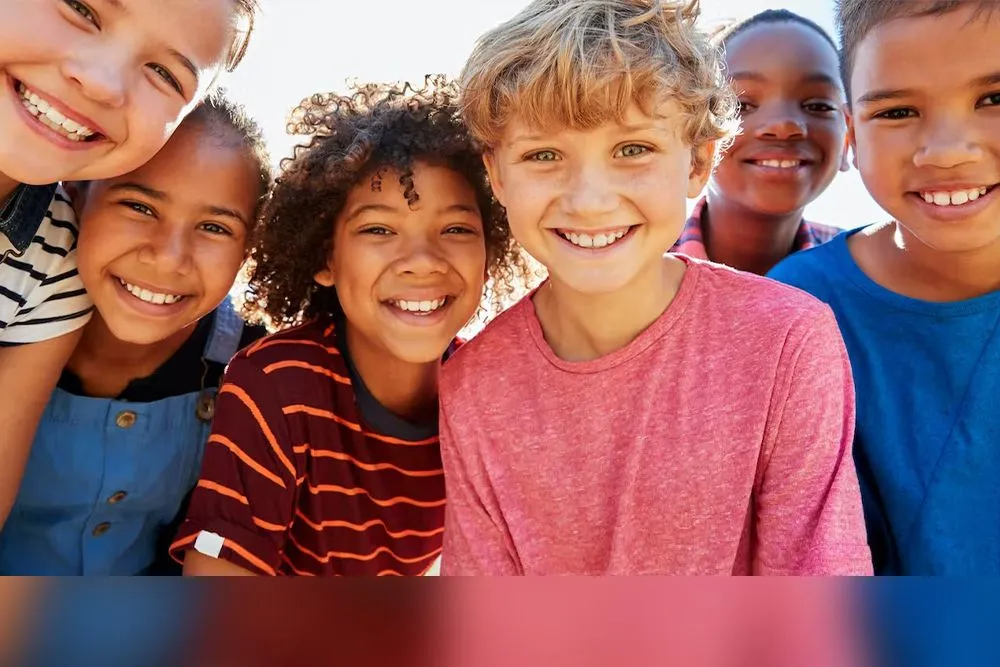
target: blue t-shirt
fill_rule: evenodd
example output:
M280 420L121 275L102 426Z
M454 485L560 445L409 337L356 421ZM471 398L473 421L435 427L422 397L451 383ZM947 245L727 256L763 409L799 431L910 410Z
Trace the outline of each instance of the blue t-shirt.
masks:
M842 331L852 365L857 395L857 426L854 450L876 574L1000 575L1000 338L997 333L1000 316L1000 291L960 302L933 303L902 296L875 283L860 269L849 252L847 238L857 230L840 235L822 246L793 255L772 270L768 276L807 291L832 307Z

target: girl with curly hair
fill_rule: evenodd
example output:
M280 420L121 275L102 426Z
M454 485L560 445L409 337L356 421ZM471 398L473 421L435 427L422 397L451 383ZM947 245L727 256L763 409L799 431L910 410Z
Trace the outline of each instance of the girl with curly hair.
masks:
M441 551L446 491L438 442L438 367L454 348L457 334L479 310L487 285L494 304L511 292L524 267L509 233L504 213L491 194L479 149L460 120L455 85L438 76L417 90L407 84L354 86L349 96L313 95L291 112L289 132L312 136L287 159L265 211L252 256L255 263L245 306L252 316L288 327L240 352L227 371L200 480L187 517L171 550L188 574L347 575L418 575L427 572Z

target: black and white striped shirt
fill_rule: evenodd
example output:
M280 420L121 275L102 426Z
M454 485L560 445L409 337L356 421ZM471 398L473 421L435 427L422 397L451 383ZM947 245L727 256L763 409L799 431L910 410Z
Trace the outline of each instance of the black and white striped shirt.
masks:
M0 254L3 258L0 264L0 346L18 345L51 339L81 328L91 317L92 304L84 289L77 270L76 251L78 228L69 198L61 187L21 186L1 213L0 236ZM53 193L46 206L44 194Z

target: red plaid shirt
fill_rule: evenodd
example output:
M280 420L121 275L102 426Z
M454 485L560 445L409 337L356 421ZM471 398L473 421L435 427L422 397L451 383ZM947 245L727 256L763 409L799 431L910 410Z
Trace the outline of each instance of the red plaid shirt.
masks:
M670 251L683 254L700 259L708 259L704 241L702 225L702 217L708 200L703 197L696 205L686 222L679 238ZM834 227L810 222L803 220L800 224L796 234L792 249L793 253L820 245L830 240L844 230Z

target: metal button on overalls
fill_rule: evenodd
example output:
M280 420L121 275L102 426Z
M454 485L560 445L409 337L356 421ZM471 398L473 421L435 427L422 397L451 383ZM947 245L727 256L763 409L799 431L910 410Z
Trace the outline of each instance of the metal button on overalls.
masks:
M115 422L118 427L125 429L131 428L135 424L137 417L136 413L128 410L119 413L116 418Z
M123 500L127 497L127 493L123 491L118 491L112 495L107 499L107 503L111 505L117 504Z
M107 533L111 526L111 523L103 522L96 525L93 530L92 533L94 537L99 537Z

